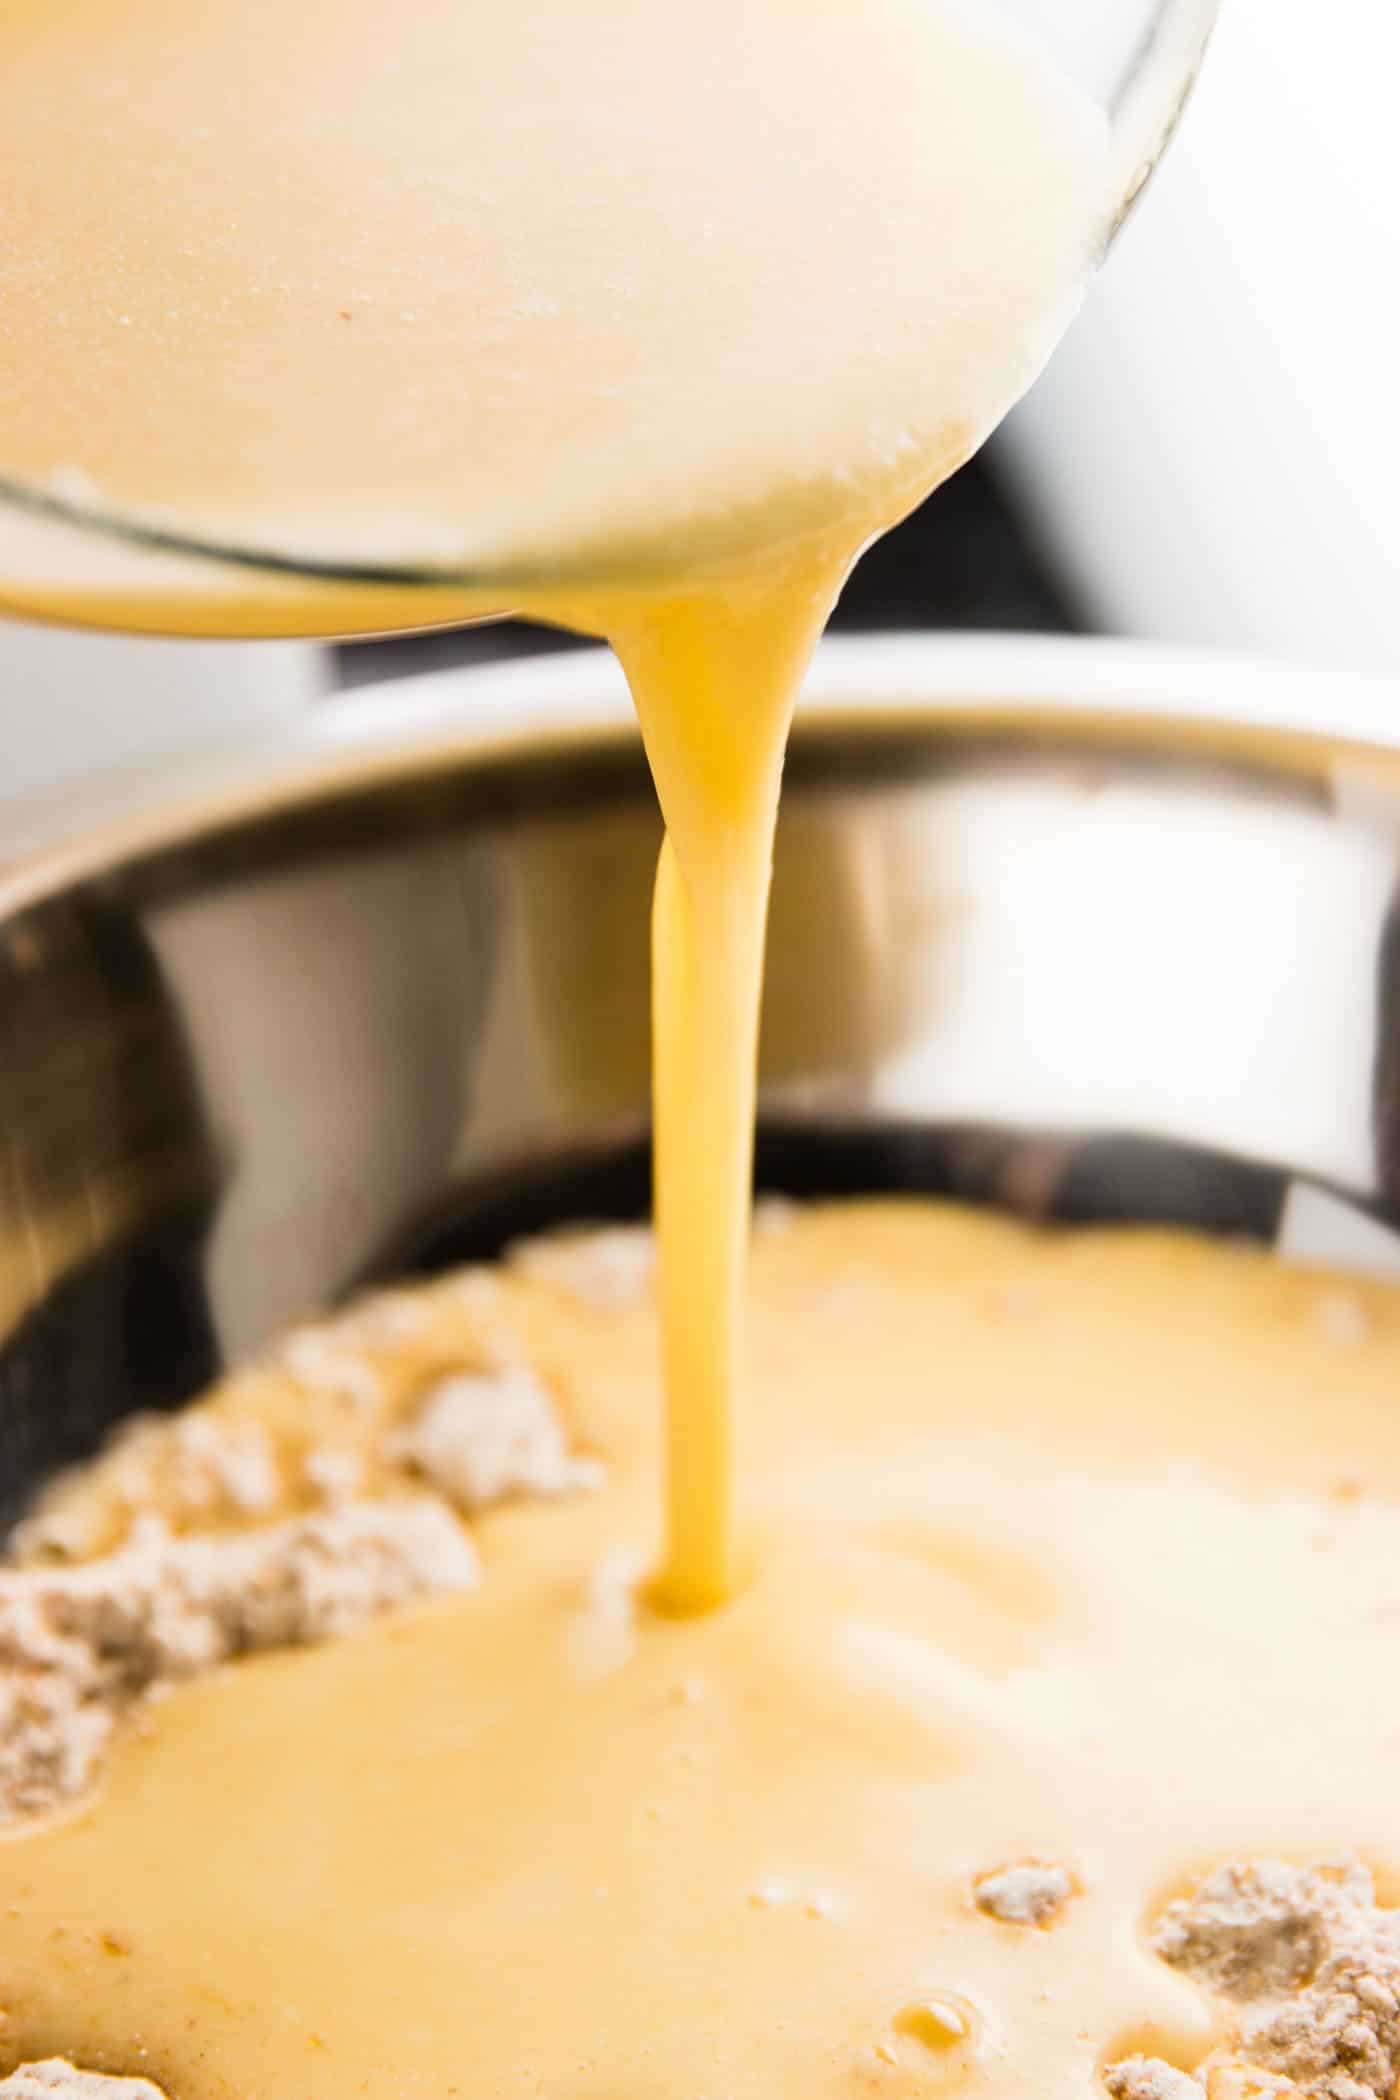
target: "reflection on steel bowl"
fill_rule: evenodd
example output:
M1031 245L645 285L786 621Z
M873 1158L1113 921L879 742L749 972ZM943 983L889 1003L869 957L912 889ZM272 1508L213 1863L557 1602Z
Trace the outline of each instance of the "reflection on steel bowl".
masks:
M118 1415L184 1398L290 1318L376 1277L478 1255L555 1218L639 1214L647 1199L647 914L659 826L639 746L603 658L588 655L362 696L281 740L75 806L0 870L0 1471L8 1514L52 1465L86 1452ZM792 749L776 880L764 1038L759 1184L790 1192L926 1188L1045 1217L1173 1220L1343 1262L1400 1268L1400 1072L1395 891L1400 859L1400 757L1303 729L1364 705L1313 680L1110 645L906 642L829 647Z

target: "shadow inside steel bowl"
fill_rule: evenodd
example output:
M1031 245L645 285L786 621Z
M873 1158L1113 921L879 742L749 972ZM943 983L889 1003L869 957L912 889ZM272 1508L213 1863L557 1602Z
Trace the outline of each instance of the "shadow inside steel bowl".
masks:
M458 677L424 704L394 691L264 750L159 784L0 871L0 1463L6 1517L50 1468L87 1451L123 1413L175 1404L290 1319L378 1278L491 1254L514 1235L570 1217L637 1216L647 1205L647 907L659 827L640 751L599 658L539 669L545 705L521 726L529 666L512 666L505 691ZM1178 1223L1276 1245L1281 1253L1400 1273L1400 757L1298 729L1320 713L1321 687L1149 651L851 644L821 662L790 764L773 907L757 1181L787 1194L926 1189L1069 1224L1105 1219ZM1206 689L1248 720L1207 722Z

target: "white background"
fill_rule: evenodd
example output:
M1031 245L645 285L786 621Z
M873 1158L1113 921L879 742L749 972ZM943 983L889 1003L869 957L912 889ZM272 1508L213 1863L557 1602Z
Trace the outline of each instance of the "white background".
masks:
M1004 435L998 450L1039 512L1060 561L1109 630L1256 650L1400 677L1400 7L1387 0L1224 0L1217 35L1181 135L1051 368Z

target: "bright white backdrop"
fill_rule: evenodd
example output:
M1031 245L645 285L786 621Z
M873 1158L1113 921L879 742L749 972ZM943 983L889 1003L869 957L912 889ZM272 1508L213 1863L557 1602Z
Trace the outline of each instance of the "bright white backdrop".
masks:
M1100 624L1119 632L1249 649L1400 677L1400 7L1387 0L1224 0L1216 38L1179 139L1047 375L1003 435L997 454L1039 515L1061 562Z

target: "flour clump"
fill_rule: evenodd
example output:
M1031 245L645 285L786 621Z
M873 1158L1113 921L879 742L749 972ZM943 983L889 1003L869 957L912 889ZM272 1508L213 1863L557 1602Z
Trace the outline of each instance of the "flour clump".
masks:
M1227 2039L1190 2076L1153 2058L1129 2057L1107 2068L1104 2078L1115 2100L1190 2100L1182 2079L1215 2100L1266 2100L1266 2096L1300 2094L1308 2100L1389 2100L1400 2077L1400 1912L1378 1905L1371 1873L1354 1860L1302 1869L1278 1861L1226 1864L1191 1896L1168 1905L1151 1935L1154 1951L1167 1963L1227 2003L1233 2014Z

